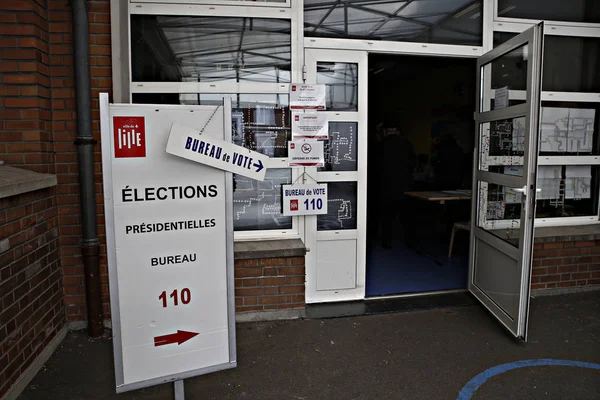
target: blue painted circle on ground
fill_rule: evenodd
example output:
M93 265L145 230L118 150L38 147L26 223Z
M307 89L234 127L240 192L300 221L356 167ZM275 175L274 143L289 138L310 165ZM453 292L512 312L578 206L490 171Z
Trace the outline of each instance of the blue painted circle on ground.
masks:
M523 360L499 365L488 369L477 375L464 385L458 395L457 400L469 400L482 385L489 379L505 372L524 367L543 366L565 366L586 368L600 370L600 364L586 362L566 360L548 359L536 359L534 360Z

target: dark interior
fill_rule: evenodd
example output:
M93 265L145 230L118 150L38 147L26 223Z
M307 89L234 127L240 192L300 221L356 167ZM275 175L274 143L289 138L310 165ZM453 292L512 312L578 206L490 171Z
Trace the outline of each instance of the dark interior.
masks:
M369 55L369 108L368 179L367 296L376 296L466 288L468 267L468 230L457 230L452 255L448 257L450 236L454 222L468 222L471 202L467 200L447 201L443 203L417 199L401 194L410 191L471 190L472 164L475 128L473 120L475 105L476 61L472 59L381 55ZM405 140L393 140L381 133L382 122L384 127L392 126L399 130ZM413 164L402 161L414 158Z

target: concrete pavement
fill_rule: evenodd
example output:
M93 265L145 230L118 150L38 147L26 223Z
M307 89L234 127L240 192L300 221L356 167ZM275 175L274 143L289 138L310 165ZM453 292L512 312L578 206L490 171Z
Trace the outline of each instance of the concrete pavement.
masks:
M238 369L185 380L186 400L222 399L428 399L457 399L462 388L471 379L492 367L521 360L553 359L600 364L600 291L586 293L537 298L531 301L529 343L517 343L479 305L371 316L237 324ZM69 334L63 344L21 396L20 400L58 400L91 399L155 400L172 398L172 384L115 395L111 339L90 340L80 332ZM508 371L488 378L476 391L463 398L485 399L600 399L600 369L566 366L531 366Z

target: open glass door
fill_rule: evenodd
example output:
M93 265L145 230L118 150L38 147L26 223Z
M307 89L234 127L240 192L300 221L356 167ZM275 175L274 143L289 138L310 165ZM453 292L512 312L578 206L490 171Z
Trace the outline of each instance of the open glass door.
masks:
M329 138L325 143L325 167L320 168L310 167L305 168L305 183L328 183L328 214L305 217L305 242L309 251L306 256L306 303L312 303L357 300L365 297L366 231L367 99L367 53L359 51L324 50L305 48L306 83L326 85L326 110L320 112L328 114L329 128Z
M476 145L474 158L473 203L471 226L471 237L469 290L515 337L526 340L530 287L535 208L536 179L543 44L543 24L529 29L479 58L478 63L478 108L475 114L476 126Z

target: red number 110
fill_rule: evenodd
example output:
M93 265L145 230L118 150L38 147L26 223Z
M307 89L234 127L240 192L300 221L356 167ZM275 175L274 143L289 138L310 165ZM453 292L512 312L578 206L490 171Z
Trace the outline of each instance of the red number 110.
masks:
M177 289L173 290L169 296L173 301L173 306L178 306L180 301L185 305L189 304L191 300L191 291L187 288L183 288L179 294ZM166 308L168 304L168 300L166 291L163 291L159 296L159 300L162 300L162 304L163 308Z

